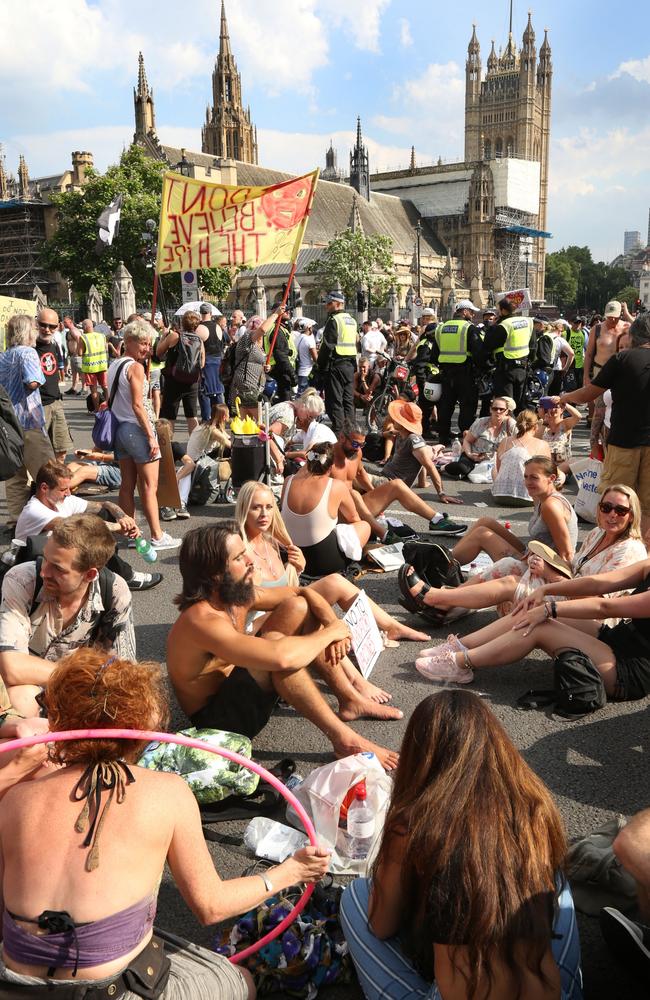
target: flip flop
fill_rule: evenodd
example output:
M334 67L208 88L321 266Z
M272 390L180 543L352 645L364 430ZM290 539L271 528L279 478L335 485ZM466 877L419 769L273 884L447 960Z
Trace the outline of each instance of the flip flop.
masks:
M255 816L270 816L275 813L284 800L280 792L269 786L264 785L259 788L250 796L230 796L220 802L211 803L199 806L202 824L220 823L240 819L249 819ZM204 835L207 836L208 831L204 831Z

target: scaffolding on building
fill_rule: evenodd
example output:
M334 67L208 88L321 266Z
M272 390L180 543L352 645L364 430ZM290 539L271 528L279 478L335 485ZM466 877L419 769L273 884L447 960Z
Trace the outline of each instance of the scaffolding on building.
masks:
M34 286L37 285L46 293L48 288L48 273L41 263L40 254L46 238L44 210L43 202L17 198L0 201L0 295L22 298L31 298Z
M552 234L534 227L535 217L522 211L511 209L497 209L495 221L495 255L498 262L505 286L502 291L528 287L530 283L530 276L537 268L536 240L550 238Z

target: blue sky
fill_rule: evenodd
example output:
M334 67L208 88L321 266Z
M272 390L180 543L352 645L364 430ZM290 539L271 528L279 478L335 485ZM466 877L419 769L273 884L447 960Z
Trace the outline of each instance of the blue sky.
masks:
M457 0L455 4L416 0L226 0L231 42L260 139L260 163L298 172L321 164L331 136L345 167L358 113L371 154L371 170L407 165L412 143L419 163L463 159L464 66L472 22L476 21L484 63L494 37L498 47L507 40L509 0ZM138 50L143 50L149 81L155 92L158 133L163 142L200 150L200 128L211 93L210 75L218 47L219 1L199 0L184 5L168 0L5 0L0 48L0 137L9 171L15 171L21 151L33 177L58 172L68 165L72 149L90 149L100 170L116 160L133 133L132 89L136 79ZM638 229L646 240L650 200L650 4L637 0L616 6L601 0L540 0L532 7L538 47L548 26L554 68L549 227L554 234L549 251L571 243L590 246L596 258L609 260L622 250L624 229ZM513 34L520 42L529 5L514 0Z

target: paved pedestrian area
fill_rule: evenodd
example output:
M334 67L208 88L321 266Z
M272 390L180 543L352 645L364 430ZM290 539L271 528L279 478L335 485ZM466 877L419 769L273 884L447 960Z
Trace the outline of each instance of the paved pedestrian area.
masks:
M516 697L528 688L552 687L550 660L536 653L522 663L482 673L471 687L485 697L530 765L544 778L556 798L571 838L589 832L617 813L631 814L648 805L648 701L609 706L591 718L571 724L538 712L519 712L515 707ZM393 702L405 712L402 722L357 722L353 727L371 739L398 749L408 717L419 701L437 688L415 671L414 661L420 645L404 643L382 653L371 679L393 693ZM166 636L176 616L172 598L178 592L180 580L175 552L162 552L157 565L164 574L163 583L152 591L132 595L139 658L164 661ZM325 737L290 710L280 710L255 742L255 758L266 766L285 756L293 756L302 775L331 759ZM642 991L610 962L595 919L579 918L587 1000L642 997ZM487 514L509 521L516 534L526 535L527 511L494 509L488 487L466 483L449 485L449 489L464 499L464 507L447 508L454 518L469 522ZM198 926L171 880L167 876L161 885L158 921L163 927L209 946L215 931ZM361 583L371 597L390 612L415 624L415 620L398 606L396 574L366 576ZM224 876L239 874L252 860L243 846L209 844L219 871ZM66 399L66 410L77 447L89 447L91 421L81 400ZM193 514L191 520L165 525L177 537L194 527L207 525L231 516L233 507L212 505ZM491 621L494 612L476 612L457 623L462 635ZM358 986L327 990L322 996L338 1000L362 996ZM584 422L574 436L576 454L586 454L588 443ZM215 826L221 835L241 836L245 822ZM133 549L122 553L138 569L146 569ZM424 532L426 524L416 517L395 513ZM176 705L173 724L179 728L187 724ZM446 638L447 630L431 631L433 642ZM179 420L176 438L184 440L184 423ZM5 520L4 498L0 504L0 523ZM435 505L435 495L423 494ZM581 538L589 527L582 525Z

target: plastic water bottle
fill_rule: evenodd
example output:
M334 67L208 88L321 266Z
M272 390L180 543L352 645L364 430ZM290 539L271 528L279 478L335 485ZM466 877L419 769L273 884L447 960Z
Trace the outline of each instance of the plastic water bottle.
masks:
M462 450L462 446L460 440L455 439L452 445L451 449L454 460L458 460L461 454Z
M157 550L152 546L150 541L143 536L140 536L136 541L135 546L136 550L143 558L147 563L154 563L157 559Z
M302 784L304 780L303 776L297 773L293 773L286 779L284 783L286 788L293 792Z
M375 817L367 801L367 789L364 781L356 787L355 798L348 810L347 819L347 830L350 840L348 851L350 859L361 860L367 858L375 830Z

